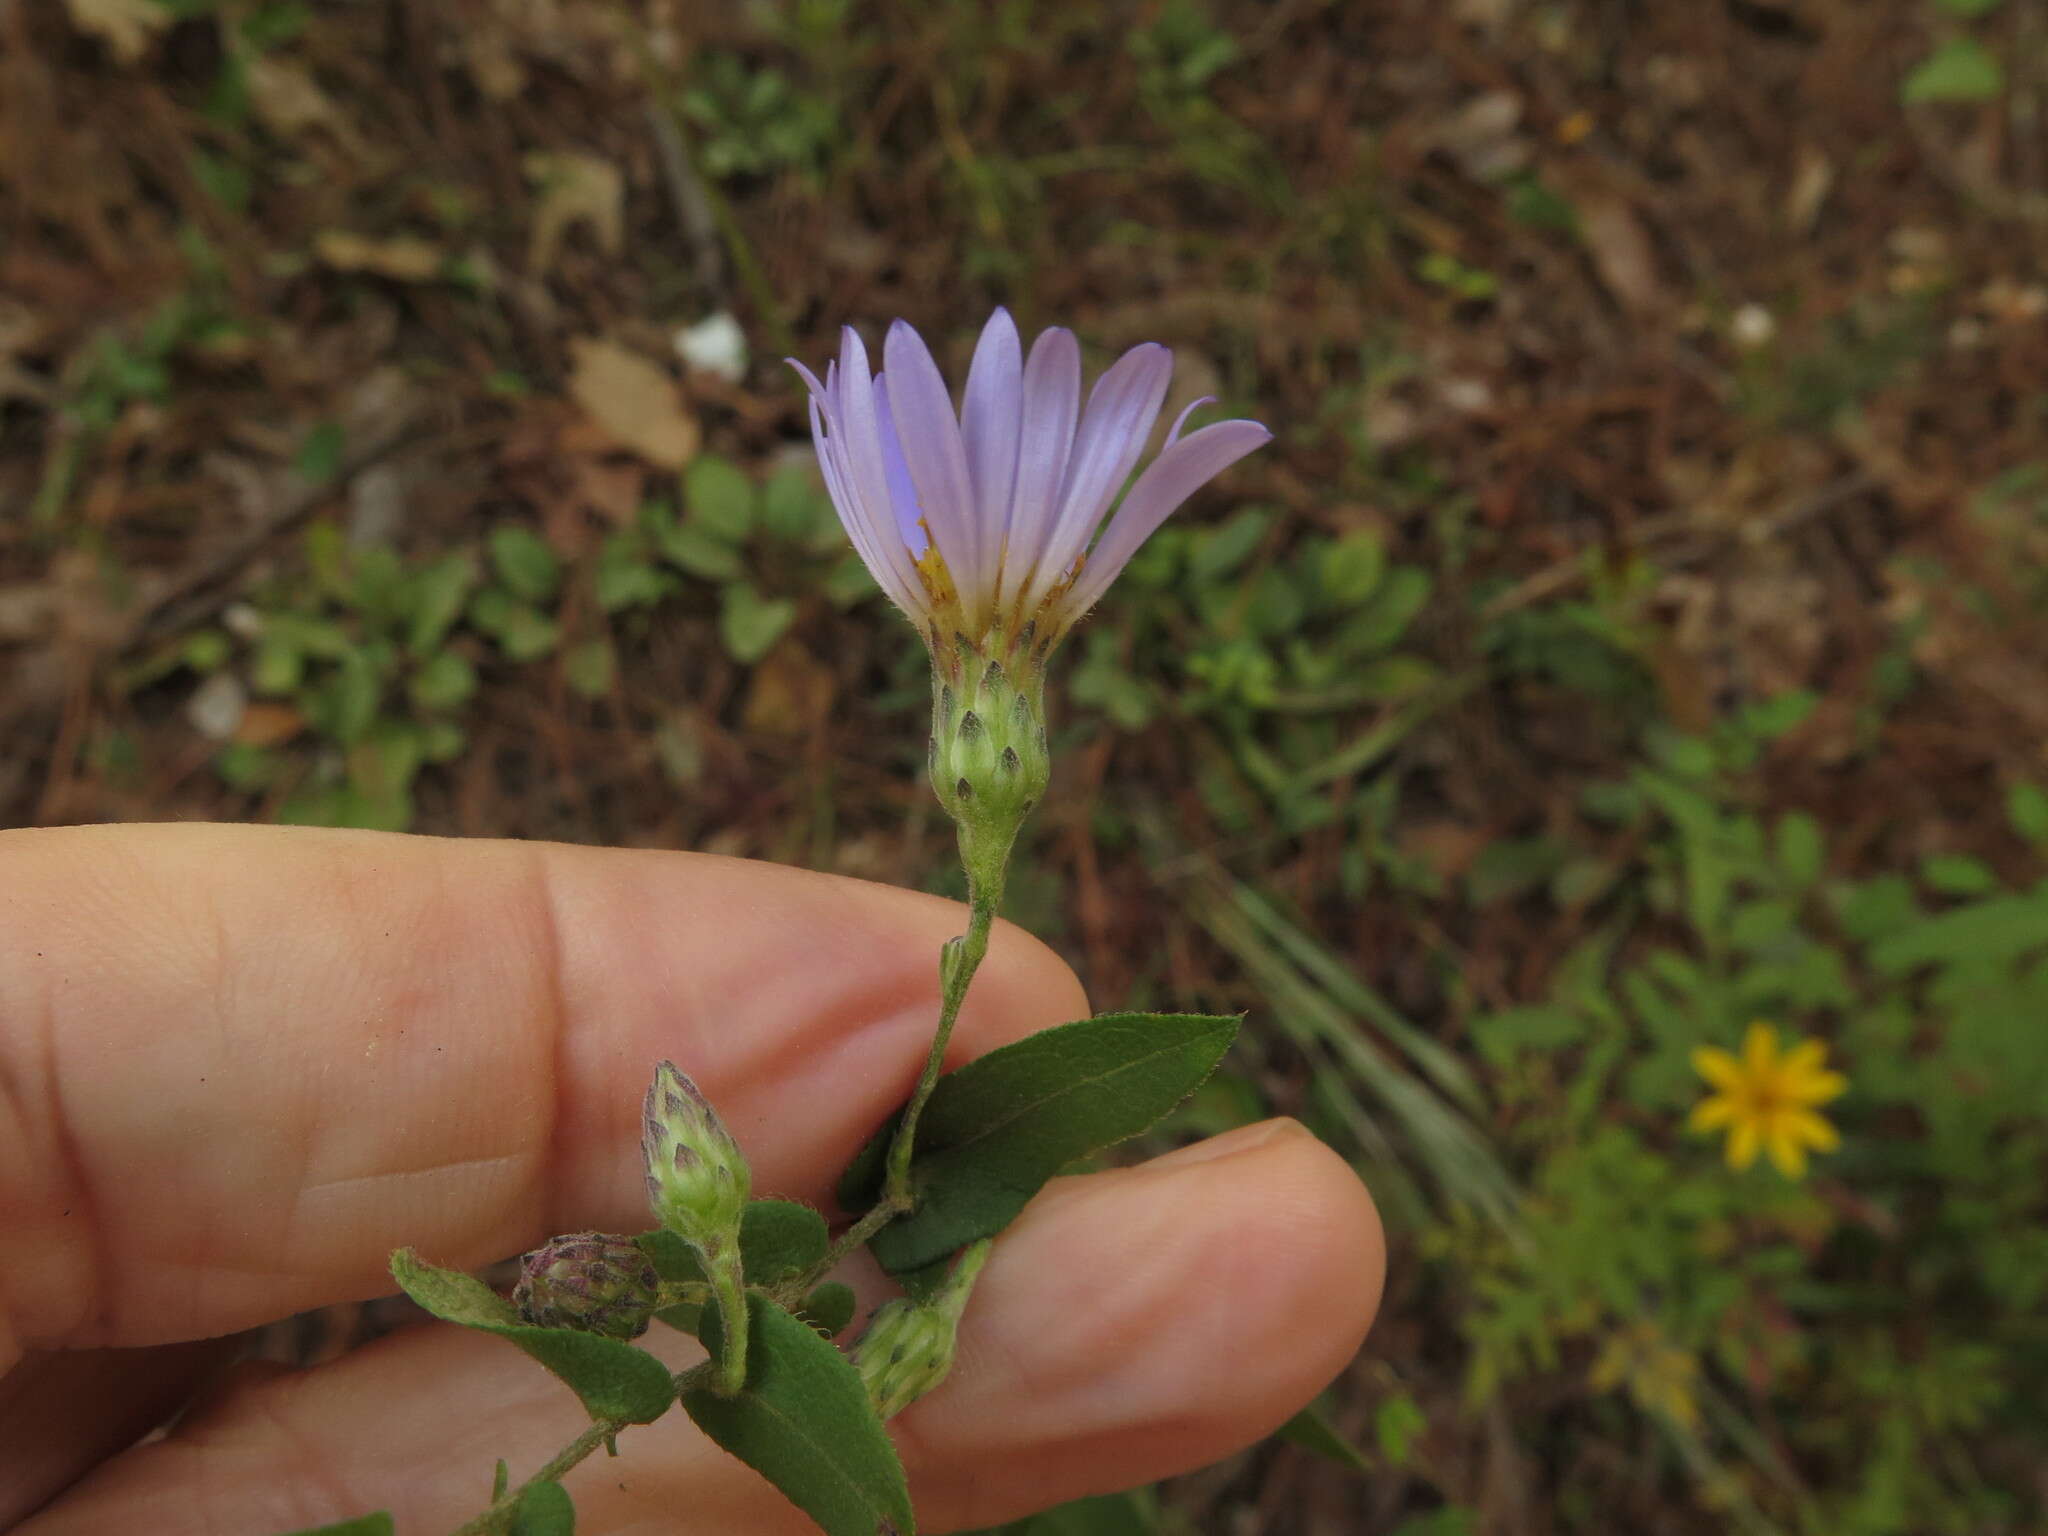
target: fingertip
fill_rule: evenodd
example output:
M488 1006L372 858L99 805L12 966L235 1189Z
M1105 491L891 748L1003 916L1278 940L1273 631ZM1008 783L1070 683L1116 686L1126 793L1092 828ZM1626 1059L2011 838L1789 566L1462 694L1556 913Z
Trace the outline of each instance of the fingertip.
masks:
M999 1242L965 1319L954 1377L897 1421L923 1508L967 1526L997 1523L1052 1500L1139 1484L1214 1461L1270 1433L1315 1396L1356 1354L1380 1301L1385 1260L1383 1231L1370 1195L1346 1163L1295 1121L1277 1119L1218 1137L1135 1168L1054 1182ZM1014 1465L1014 1478L990 1473Z

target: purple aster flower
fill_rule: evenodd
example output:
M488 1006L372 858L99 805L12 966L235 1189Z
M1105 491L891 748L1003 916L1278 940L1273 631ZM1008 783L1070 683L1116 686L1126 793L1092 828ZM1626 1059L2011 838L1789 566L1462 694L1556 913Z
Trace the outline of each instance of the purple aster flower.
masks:
M981 332L958 413L925 343L906 322L892 323L884 347L884 371L871 375L866 350L853 328L844 329L841 356L823 381L792 359L808 386L815 447L831 497L856 549L885 592L921 628L936 657L962 641L982 656L1037 664L1096 602L1147 537L1196 489L1272 435L1249 419L1218 422L1181 436L1192 404L1174 424L1160 453L1138 477L1104 527L1104 519L1144 450L1169 387L1172 353L1156 343L1134 346L1104 372L1082 406L1080 349L1072 332L1057 327L1041 332L1026 359L1012 316L999 307Z

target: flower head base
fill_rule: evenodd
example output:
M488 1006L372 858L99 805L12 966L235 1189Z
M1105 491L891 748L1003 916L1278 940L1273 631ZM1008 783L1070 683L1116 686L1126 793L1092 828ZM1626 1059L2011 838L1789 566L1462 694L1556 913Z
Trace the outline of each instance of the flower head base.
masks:
M736 1251L739 1224L751 1190L750 1165L712 1107L692 1081L671 1062L662 1061L647 1094L643 1113L643 1145L650 1202L656 1220L694 1246L709 1262Z
M659 1280L650 1258L627 1237L593 1232L559 1236L525 1256L512 1298L523 1319L537 1326L569 1328L626 1340L644 1333L658 1303Z
M1846 1078L1824 1067L1825 1044L1817 1040L1800 1041L1781 1055L1775 1029L1759 1021L1748 1028L1741 1057L1711 1046L1693 1052L1693 1066L1716 1091L1694 1108L1688 1124L1698 1133L1727 1129L1726 1159L1732 1168L1746 1169L1763 1149L1786 1178L1799 1178L1805 1173L1808 1150L1831 1152L1841 1143L1838 1132L1817 1110L1846 1090Z

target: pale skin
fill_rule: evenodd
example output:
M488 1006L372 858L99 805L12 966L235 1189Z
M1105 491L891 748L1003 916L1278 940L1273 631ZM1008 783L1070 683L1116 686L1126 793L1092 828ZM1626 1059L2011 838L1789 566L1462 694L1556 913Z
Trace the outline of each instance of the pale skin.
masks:
M503 1342L438 1324L405 1330L311 1370L245 1364L221 1375L222 1348L195 1343L318 1306L390 1293L389 1250L407 1244L445 1266L481 1266L567 1229L638 1231L649 1225L637 1160L639 1102L656 1060L672 1057L703 1086L754 1163L756 1189L830 1207L835 1172L914 1081L937 1010L937 949L963 925L958 905L856 881L710 856L190 824L0 832L0 1399L0 1524L26 1536L261 1534L392 1508L403 1536L445 1532L483 1507L497 1456L522 1477L573 1437L585 1421L569 1392ZM1384 1245L1370 1198L1342 1160L1291 1122L1274 1120L1118 1172L1055 1182L999 1242L969 1309L953 1378L891 1423L928 1531L998 1523L1073 1497L1141 1483L1220 1458L1281 1424L1355 1355L1379 1299ZM799 1533L814 1529L753 1475L700 1438L678 1411L569 1474L583 1533ZM1071 971L1024 932L999 925L947 1056L949 1065L1090 1010ZM120 1446L202 1387L201 1401L166 1437L130 1450ZM887 1293L870 1270L860 1275L864 1314ZM661 1350L680 1365L693 1346L672 1333Z

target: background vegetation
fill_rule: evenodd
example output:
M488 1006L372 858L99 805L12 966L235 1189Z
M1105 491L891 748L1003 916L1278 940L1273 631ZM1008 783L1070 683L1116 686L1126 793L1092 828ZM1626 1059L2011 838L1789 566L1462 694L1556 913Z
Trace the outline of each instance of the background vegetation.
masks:
M0 820L246 817L718 850L943 887L951 841L922 784L922 658L850 556L809 466L800 393L778 356L822 357L840 324L910 317L956 367L990 304L1079 329L1097 362L1141 338L1176 347L1178 399L1209 392L1280 435L1160 535L1066 658L1057 774L1012 912L1071 956L1100 1006L1252 1007L1246 1045L1171 1135L1290 1112L1357 1159L1390 1216L1394 1269L1382 1326L1323 1407L1355 1466L1274 1444L1159 1490L1081 1505L1029 1527L1051 1532L2019 1534L2048 1523L2048 563L2048 12L2031 0L1223 0L572 4L565 0L0 0ZM1753 1018L1825 1044L1851 1086L1827 1111L1844 1142L1797 1181L1687 1131L1697 1046L1733 1047ZM736 316L750 360L722 374L710 317Z

